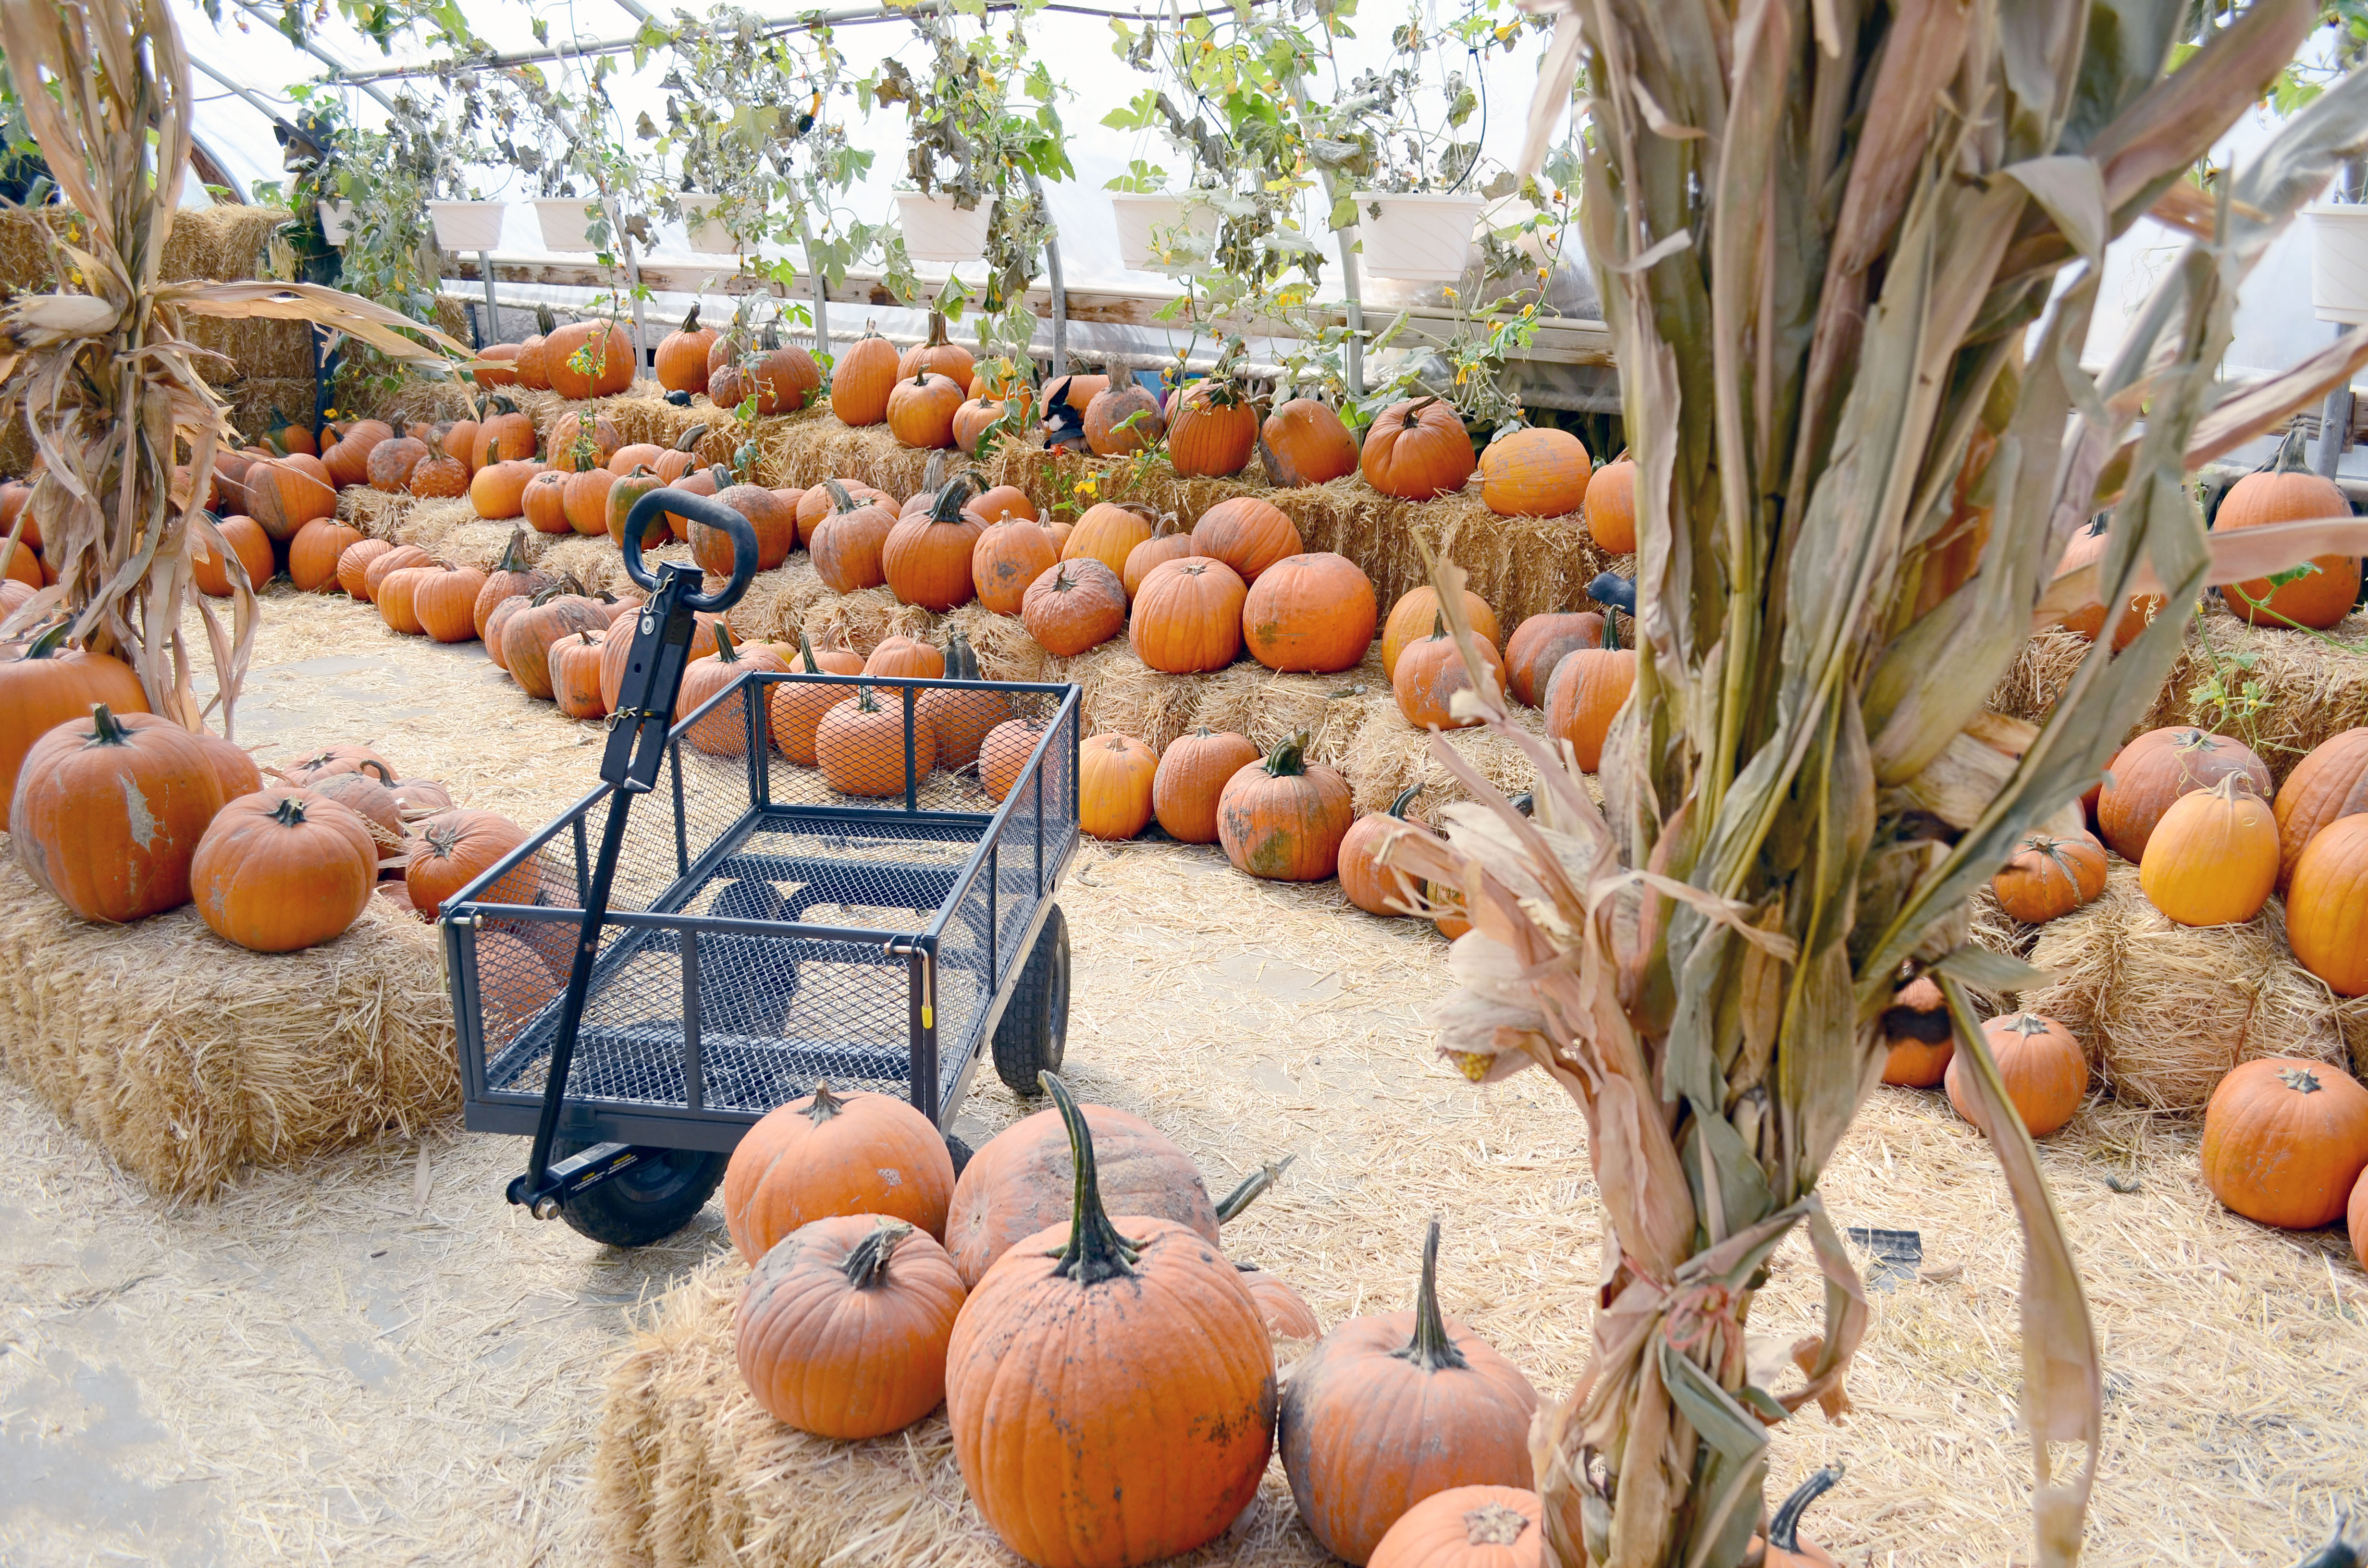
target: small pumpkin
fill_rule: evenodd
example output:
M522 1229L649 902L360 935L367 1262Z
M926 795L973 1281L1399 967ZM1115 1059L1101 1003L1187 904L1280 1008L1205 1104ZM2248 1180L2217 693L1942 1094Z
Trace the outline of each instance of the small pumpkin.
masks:
M552 643L546 658L554 703L563 715L578 721L604 718L609 710L602 697L599 676L606 634L580 631Z
M392 541L376 539L364 539L347 547L339 555L336 576L337 586L354 598L366 601L369 597L367 570L378 559L397 548Z
M475 639L474 612L476 597L486 582L486 574L474 568L441 563L413 587L412 614L424 633L438 643L453 643Z
M17 769L9 814L10 837L19 863L30 878L84 920L125 923L177 907L191 899L192 859L203 834L223 804L219 776L205 749L178 723L137 711L117 715L102 701L84 718L59 723L32 743Z
M631 472L614 479L604 494L603 531L621 549L628 522L634 506L644 497L662 487L660 480L644 466L637 465ZM643 526L641 543L644 551L667 542L670 536L663 517L647 517Z
M1281 560L1304 553L1304 546L1295 524L1279 508L1254 497L1241 496L1223 501L1204 513L1191 529L1194 552L1221 561L1236 573L1246 584L1255 583L1262 573Z
M1021 618L1030 636L1050 654L1066 658L1098 646L1127 628L1128 615L1125 592L1118 575L1099 560L1089 557L1060 562L1042 574L1023 596Z
M2315 836L2297 861L2286 899L2287 937L2295 960L2340 996L2368 995L2368 813L2340 817Z
M1416 1503L1452 1487L1486 1484L1527 1489L1533 1480L1528 1437L1538 1397L1526 1377L1475 1334L1440 1312L1436 1286L1440 1230L1435 1218L1428 1225L1414 1310L1353 1318L1340 1324L1294 1364L1281 1402L1278 1444L1300 1517L1322 1545L1350 1562L1369 1562L1384 1536Z
M396 571L411 569L429 564L432 559L424 549L410 545L399 545L387 551L375 555L365 567L363 573L364 597L375 604L386 579Z
M1477 1485L1455 1487L1427 1496L1402 1514L1375 1547L1367 1568L1546 1568L1540 1501L1533 1491L1506 1486Z
M427 499L443 499L457 498L466 494L472 472L463 460L444 454L435 454L424 459L412 469L406 486L412 496Z
M969 486L959 481L945 486L927 513L899 520L889 531L881 549L881 565L887 585L900 601L942 614L969 602L975 593L971 566L973 551L984 526L962 509Z
M1029 588L1059 561L1060 552L1049 530L1031 518L1015 517L985 527L972 549L972 583L980 603L995 614L1019 615Z
M700 326L698 303L693 303L679 326L661 339L655 350L654 370L663 389L698 394L706 392L709 379L707 353L720 335L714 329Z
M1435 617L1433 635L1408 645L1398 656L1392 687L1403 716L1416 729L1456 729L1480 723L1478 716L1457 718L1452 709L1453 694L1474 687L1457 640L1447 632L1442 614ZM1491 674L1489 698L1501 700L1503 665L1491 641L1475 633L1473 647Z
M2276 793L2274 807L2281 845L2280 888L2285 888L2305 848L2325 827L2341 817L2368 812L2368 727L2349 729L2325 741L2303 757Z
M1342 839L1338 857L1338 873L1343 893L1351 904L1369 914L1386 916L1404 915L1420 903L1417 880L1380 861L1381 852L1389 842L1405 833L1429 831L1406 821L1406 812L1423 788L1418 783L1400 792L1384 812L1371 812L1357 818Z
M1399 654L1410 644L1432 635L1441 605L1435 588L1424 584L1410 590L1395 603L1383 627L1382 655L1384 676L1394 679ZM1465 589L1463 601L1467 623L1494 646L1504 641L1495 613L1476 594Z
M1259 414L1245 392L1230 377L1213 376L1190 382L1171 400L1167 412L1167 450L1170 466L1179 476L1229 477L1241 472L1253 454L1260 431Z
M1616 646L1616 635L1608 625L1605 648L1576 650L1560 659L1547 685L1544 706L1546 734L1570 744L1582 771L1598 771L1610 733L1635 682L1636 653Z
M1004 692L933 687L920 696L916 720L928 724L936 736L939 765L949 769L967 767L977 759L985 736L999 724L1014 717L1011 698ZM945 655L947 678L964 681L984 681L976 654L962 627L951 626Z
M559 416L551 426L547 447L549 466L563 472L579 472L605 467L610 458L621 447L621 435L614 420L607 415L572 409Z
M956 1180L948 1146L928 1118L904 1099L868 1091L837 1096L823 1083L813 1093L775 1108L747 1131L728 1164L723 1189L727 1229L745 1259L757 1263L799 1228L831 1216L877 1215L901 1220L939 1239L944 1235Z
M566 510L566 491L572 475L556 470L544 469L531 474L518 495L518 513L535 532L552 536L572 535L575 528Z
M796 510L802 544L814 549L821 524L829 517L868 503L878 506L891 528L900 516L897 504L884 493L852 479L825 479L806 491Z
M2103 846L2085 832L2059 835L2040 829L2025 835L2021 850L1991 880L1992 892L2003 912L2015 921L2036 925L2054 920L2090 903L2102 893L2107 879L2107 858Z
M906 751L902 701L880 702L870 680L859 681L856 696L833 706L818 722L815 738L816 763L829 786L841 793L866 798L880 798L903 792L906 785ZM935 737L930 728L916 724L911 739L911 767L916 778L935 767Z
M1541 708L1554 670L1565 655L1583 648L1600 648L1604 644L1605 617L1593 611L1535 614L1521 621L1503 648L1503 659L1510 695L1526 706Z
M2350 517L2353 508L2334 481L2303 468L2305 437L2299 426L2290 430L2270 467L2240 478L2224 495L2212 522L2215 533L2291 522ZM2273 587L2267 577L2224 585L2221 596L2232 611L2253 625L2328 630L2342 622L2361 596L2362 558L2331 554L2311 558L2305 575Z
M771 686L768 706L773 744L791 763L803 767L816 766L814 741L820 720L830 709L854 696L852 685L814 682L782 682ZM798 656L788 665L791 674L860 674L864 661L848 649L829 649L817 654L803 631L800 631Z
M572 403L628 392L635 372L636 358L632 341L620 324L609 319L573 322L548 335L543 354L551 390Z
M1462 490L1475 467L1471 441L1454 407L1435 396L1394 404L1376 416L1364 437L1360 469L1372 488L1400 499L1424 501Z
M297 762L287 773L299 787L306 787L323 777L349 772L362 773L392 785L397 775L392 764L369 747L351 744L338 744L324 748Z
M864 1439L897 1432L927 1416L943 1399L947 1345L965 1293L941 1247L904 1221L865 1212L821 1219L791 1234L758 1260L734 1315L735 1356L742 1377L763 1409L792 1428L836 1439Z
M525 842L526 831L512 820L491 811L460 810L441 813L425 824L404 871L404 882L416 909L433 914ZM483 892L482 903L526 906L534 903L541 884L538 868L529 860L513 868Z
M1278 488L1296 488L1325 483L1358 472L1360 446L1331 405L1308 396L1281 403L1262 423L1258 448L1269 485Z
M1078 768L1078 818L1080 830L1092 837L1108 841L1133 839L1148 824L1154 815L1153 785L1159 757L1146 743L1131 735L1109 732L1087 738L1080 746Z
M662 486L676 483L699 467L698 449L707 433L708 427L705 424L696 424L684 430L670 446L662 451L648 464ZM624 465L620 472L629 473L632 465ZM618 467L612 455L611 467Z
M950 449L954 446L953 420L963 401L960 386L950 378L924 371L901 378L890 394L886 413L890 432L905 447L924 449Z
M898 633L882 639L864 663L863 673L871 676L894 679L939 679L946 675L945 651L936 646Z
M556 581L550 574L535 569L524 552L526 536L523 530L513 529L503 553L481 587L472 609L472 620L477 637L485 637L488 620L495 606L505 599L515 597L529 598Z
M1114 383L1092 396L1083 415L1083 426L1088 447L1097 456L1126 456L1156 446L1166 435L1166 421L1157 399L1130 378Z
M1588 531L1599 548L1614 556L1633 555L1637 547L1634 488L1635 464L1624 455L1593 471L1585 490L1584 511Z
M1279 744L1263 762L1241 767L1221 790L1218 812L1219 842L1235 869L1264 880L1321 881L1335 875L1338 848L1354 817L1350 790L1346 779L1333 768L1304 759L1307 738L1304 733Z
M620 704L635 640L631 627L619 626L603 641L600 680L603 705L612 712ZM694 629L686 659L695 661L717 651L720 618L706 612L695 613ZM489 650L495 639L494 629L488 628Z
M1990 1019L1983 1025L1983 1038L1994 1059L2008 1096L2032 1138L2045 1137L2061 1128L2078 1112L2088 1090L2088 1065L2085 1049L2063 1024L2040 1015L2025 1012ZM1973 1070L1969 1054L1954 1052L1944 1074L1944 1087L1952 1108L1967 1121L1987 1132L1968 1076Z
M1061 551L1064 561L1090 557L1099 561L1121 581L1132 551L1151 539L1159 516L1144 504L1131 503L1096 503L1078 518Z
M404 423L399 416L392 424L393 435L373 447L365 465L370 486L391 494L406 490L413 471L431 454L427 443L409 434Z
M1167 562L1205 553L1195 547L1190 532L1178 529L1170 517L1163 517L1151 536L1129 551L1120 576L1130 604L1139 592L1142 582L1154 568Z
M609 495L620 478L603 467L593 467L568 473L563 482L562 510L573 532L581 537L597 538L608 532Z
M1259 749L1245 736L1230 731L1213 733L1204 727L1172 741L1161 756L1153 786L1153 810L1163 829L1180 843L1209 844L1219 842L1218 804L1222 792L1234 775L1260 759Z
M531 419L506 396L497 395L490 401L488 412L477 426L470 453L472 472L500 462L534 460L538 450L538 436Z
M1570 432L1548 426L1531 426L1510 432L1491 442L1479 458L1482 502L1491 512L1503 516L1551 517L1579 511L1583 508L1593 472L1585 445Z
M1229 666L1240 652L1242 616L1248 591L1240 577L1222 562L1196 555L1163 562L1142 580L1128 625L1131 646L1146 667L1172 674L1211 673Z
M2173 801L2150 835L2140 868L2141 890L2160 914L2180 924L2197 926L2238 924L2257 916L2274 887L2279 863L2277 833L2270 804L2250 792L2244 776L2229 773L2208 790L2190 792Z
M958 389L967 389L976 371L972 353L949 340L947 320L941 312L931 310L927 339L899 356L897 376L908 380L924 371L930 372L953 382Z
M1331 673L1353 667L1365 656L1378 622L1378 608L1372 582L1353 562L1333 552L1308 552L1274 563L1247 589L1243 610L1243 638L1253 657L1269 668L1286 672Z
M1882 1015L1881 1025L1887 1053L1881 1079L1886 1085L1927 1089L1941 1084L1954 1055L1953 1025L1939 986L1928 977L1919 975L1895 993L1892 1006Z
M979 758L980 786L997 802L1004 801L1025 770L1026 765L1043 738L1044 726L1017 718L996 725L982 742Z
M475 513L489 520L505 520L524 516L526 490L529 483L547 471L540 464L527 460L497 462L479 470L472 478L469 497ZM546 528L540 518L535 525L542 531L561 531ZM561 497L564 509L564 478L561 478Z
M391 426L375 419L362 419L342 427L335 443L322 456L334 485L339 488L368 483L368 457L376 445L393 436Z
M1040 521L1039 510L1023 490L1015 485L1003 484L988 488L969 503L967 508L985 524L990 525L1015 518Z
M2350 1194L2368 1165L2368 1090L2339 1067L2314 1061L2271 1057L2239 1063L2222 1079L2206 1108L2199 1158L2205 1185L2227 1209L2263 1224L2295 1230L2316 1229L2345 1217Z
M885 420L888 398L897 378L897 350L868 325L865 334L839 356L834 367L830 400L832 411L841 422L851 426L876 426Z
M273 953L297 950L332 940L347 930L368 904L377 880L378 847L363 820L335 801L301 790L259 791L226 803L207 829L190 868L191 892L199 915L215 934L249 950Z
M2209 788L2234 773L2248 778L2255 795L2266 800L2273 791L2268 768L2251 750L2234 739L2189 727L2169 727L2147 732L2126 744L2112 762L2097 807L2100 837L2117 854L2132 863L2142 864L2150 835L2179 796Z

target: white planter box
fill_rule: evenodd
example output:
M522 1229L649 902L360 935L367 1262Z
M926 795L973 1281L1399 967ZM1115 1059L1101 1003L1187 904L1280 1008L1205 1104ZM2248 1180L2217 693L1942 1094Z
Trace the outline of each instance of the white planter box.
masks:
M341 247L351 235L352 203L341 200L322 200L316 204L324 242L331 245Z
M2368 323L2368 205L2340 203L2313 203L2303 209L2310 226L2312 244L2312 307L2317 317L2323 321L2351 324Z
M681 206L689 247L696 254L737 255L741 247L724 223L712 215L722 201L722 197L713 194L684 193L677 199Z
M958 208L951 198L908 194L897 195L900 224L909 256L914 260L951 263L982 259L991 216L991 205L984 202L969 211Z
M1422 281L1455 282L1463 277L1471 252L1473 230L1487 202L1478 194L1355 192L1362 249L1362 271L1378 278Z
M605 208L598 199L561 198L557 199L538 199L533 201L545 247L551 251L564 253L588 253L598 248L587 232ZM612 211L609 226L612 244L617 229Z
M490 251L500 244L507 203L484 201L431 201L427 204L438 244L446 250L459 253Z
M1215 236L1222 215L1204 198L1173 193L1110 193L1110 197L1122 267L1132 270L1160 271L1179 270L1162 264L1155 253L1162 237L1172 237L1178 229L1201 236Z

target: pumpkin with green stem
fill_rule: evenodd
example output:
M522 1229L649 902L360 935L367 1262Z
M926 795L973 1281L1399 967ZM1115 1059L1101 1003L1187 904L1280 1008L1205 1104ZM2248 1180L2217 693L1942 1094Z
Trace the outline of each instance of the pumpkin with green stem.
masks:
M966 480L945 485L925 514L898 521L889 530L881 548L881 568L887 585L899 601L943 614L971 601L976 592L972 574L972 554L985 526L964 507L971 492Z
M2316 1229L2345 1217L2350 1194L2368 1165L2368 1090L2340 1068L2317 1061L2269 1057L2240 1063L2223 1078L2206 1108L2199 1160L2205 1184L2226 1208L2263 1224L2299 1230Z
M177 722L139 712L117 715L102 701L82 718L57 724L28 747L16 778L8 828L17 859L29 877L83 919L124 924L189 903L192 858L208 826L223 804L220 778L206 750Z
M1013 1245L978 1282L957 1318L948 1351L947 1413L956 1458L971 1497L1003 1543L1040 1568L1128 1568L1190 1551L1222 1536L1255 1496L1270 1454L1277 1383L1269 1334L1232 1264L1198 1231L1154 1217L1110 1218L1099 1185L1095 1139L1064 1085L1052 1074L1042 1074L1067 1131L1075 1170L1073 1220ZM1008 1375L1022 1367L1060 1368L1057 1379Z
M949 768L963 767L977 760L985 735L1014 716L1011 699L1005 692L932 687L921 693L916 719L929 725L936 738L939 766ZM964 681L985 681L977 656L962 627L950 627L945 655L945 678Z
M1219 797L1218 814L1219 843L1236 869L1265 880L1321 881L1335 875L1339 846L1353 820L1351 791L1346 779L1333 768L1305 761L1306 732L1279 744L1262 763L1243 767L1227 782Z
M769 717L773 744L791 763L803 767L816 766L815 739L819 722L830 710L855 694L852 685L814 682L780 682L770 687ZM803 630L800 630L798 656L789 665L791 674L860 674L864 661L849 650L837 648L816 653Z
M858 681L856 696L837 703L821 717L815 731L815 758L827 784L843 794L877 799L904 792L907 784L903 693L883 703L870 680ZM936 767L936 742L932 729L916 723L912 733L911 767L916 779Z
M677 710L686 718L747 674L786 671L787 664L769 644L740 645L721 620L715 626L717 646L714 653L692 660L685 666ZM711 756L742 756L747 752L749 718L753 713L757 744L760 748L771 744L766 688L752 685L746 691L722 703L686 730L683 739L696 751Z

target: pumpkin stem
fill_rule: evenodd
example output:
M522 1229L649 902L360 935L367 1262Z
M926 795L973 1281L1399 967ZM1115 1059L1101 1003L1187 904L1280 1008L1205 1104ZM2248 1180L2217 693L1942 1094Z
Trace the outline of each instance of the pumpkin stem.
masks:
M524 529L515 528L495 568L496 573L522 573L530 570L530 564L521 554L525 535Z
M1068 1133L1076 1175L1074 1209L1067 1244L1058 1255L1053 1272L1087 1288L1113 1278L1133 1277L1139 1252L1115 1228L1102 1204L1090 1131L1062 1080L1052 1072L1041 1072L1038 1080L1054 1100Z
M93 732L86 738L87 744L120 746L130 744L130 733L112 713L105 703L93 704L92 713Z
M284 825L291 826L302 825L306 820L305 804L300 797L291 793L279 797L271 814L273 820ZM446 849L449 854L449 841Z
M801 628L799 635L799 653L803 665L803 673L814 674L822 674L806 632Z
M1303 731L1278 744L1269 755L1265 764L1266 771L1272 777L1288 777L1304 775L1304 750L1309 739L1309 732Z
M830 498L834 513L845 513L859 509L859 505L839 479L827 478L823 481L823 485Z
M702 423L689 427L677 440L674 446L675 450L687 453L694 452L698 443L707 435L708 426Z
M2300 472L2305 465L2306 452L2305 436L2302 428L2297 424L2286 433L2274 458L2269 467L2272 473Z
M1281 1176L1295 1161L1295 1154L1287 1154L1281 1161L1265 1164L1216 1205L1214 1211L1220 1224L1225 1223L1236 1217L1259 1197L1275 1186Z
M883 1219L875 1228L852 1248L842 1267L850 1288L863 1290L877 1288L882 1282L890 1258L897 1247L914 1233L914 1227L906 1221Z
M1512 1546L1518 1542L1522 1531L1530 1526L1528 1518L1518 1510L1497 1504L1490 1503L1466 1512L1463 1517L1468 1545L1478 1547L1486 1545Z
M1448 1334L1438 1304L1436 1290L1436 1267L1440 1240L1440 1226L1436 1215L1428 1223L1421 1274L1415 1313L1416 1321L1413 1337L1404 1348L1391 1353L1427 1372L1464 1368L1469 1365Z
M932 310L929 313L929 334L926 347L932 347L949 345L947 320L942 311Z
M536 316L538 331L541 335L547 336L557 330L557 325L555 316L548 304L537 304L536 309Z
M28 660L54 658L64 645L64 642L71 620L71 617L61 617L37 634L28 644L21 657Z
M695 301L689 308L678 330L687 335L696 333L699 329L700 307Z
M966 472L947 483L939 493L930 509L930 521L939 524L956 524L962 520L963 509L973 494L973 476Z
M2278 1074L2281 1081L2296 1092L2305 1095L2319 1092L2321 1086L2316 1075L2309 1069L2302 1067L2282 1069Z
M725 665L739 662L742 656L737 651L728 627L720 619L714 624L718 646L716 656L719 662Z
M858 710L866 713L873 713L881 710L874 698L871 682L860 679L857 686L858 697Z
M811 1104L803 1113L816 1126L841 1114L846 1103L832 1095L826 1083L818 1083L814 1092Z
M1396 795L1386 813L1392 818L1404 821L1406 811L1425 787L1418 782Z
M1444 639L1446 635L1443 619L1443 608L1435 613L1432 639L1437 640Z
M1844 1475L1844 1466L1837 1464L1816 1471L1783 1501L1777 1511L1766 1533L1769 1546L1792 1554L1799 1552L1798 1528L1805 1509L1839 1482Z

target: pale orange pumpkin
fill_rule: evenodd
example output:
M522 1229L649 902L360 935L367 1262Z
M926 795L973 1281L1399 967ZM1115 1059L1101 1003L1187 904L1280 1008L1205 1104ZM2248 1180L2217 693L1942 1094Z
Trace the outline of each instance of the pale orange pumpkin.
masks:
M1479 459L1482 501L1492 512L1504 516L1558 517L1582 509L1593 472L1584 443L1568 432L1553 427L1532 426L1507 433L1490 443Z
M1615 556L1633 554L1637 546L1634 496L1635 464L1624 455L1595 470L1588 483L1584 502L1585 519L1590 535L1600 548Z
M2240 478L2223 497L2212 523L2215 533L2300 521L2350 517L2353 508L2335 482L2300 467L2305 439L2299 427L2289 433L2271 468ZM2350 614L2362 587L2362 562L2359 556L2326 555L2312 558L2305 575L2274 587L2267 577L2224 585L2221 597L2233 611L2252 624L2327 630L2335 627Z
M2209 789L2190 792L2174 801L2152 831L2140 865L2141 888L2149 902L2165 916L2182 925L2200 926L2243 923L2258 915L2276 884L2279 863L2278 836L2271 805L2250 790L2250 780L2232 772Z
M1436 588L1423 584L1406 592L1393 606L1382 631L1382 658L1384 676L1394 678L1399 653L1415 642L1431 635L1441 607ZM1467 624L1493 645L1502 642L1501 628L1494 613L1479 596L1466 589L1463 600Z
M2207 1106L2199 1158L2205 1184L2226 1208L2261 1223L2296 1230L2317 1229L2345 1216L2349 1197L2368 1164L2368 1090L2339 1067L2315 1061L2269 1057L2240 1063L2224 1077Z
M1130 840L1141 833L1153 817L1154 778L1159 758L1145 742L1123 733L1108 733L1090 737L1080 744L1078 769L1078 822L1081 832L1102 840Z
M2085 1099L2088 1079L2087 1055L2081 1044L2059 1021L2027 1012L1988 1020L1982 1030L2009 1101L2032 1138L2044 1137L2067 1123ZM1953 1056L1944 1076L1945 1093L1960 1116L1987 1131L1969 1078L1973 1070L1969 1054L1960 1051Z
M1325 483L1357 472L1360 455L1358 443L1332 407L1310 396L1291 399L1274 409L1261 426L1259 448L1269 484L1277 488L1295 488Z

